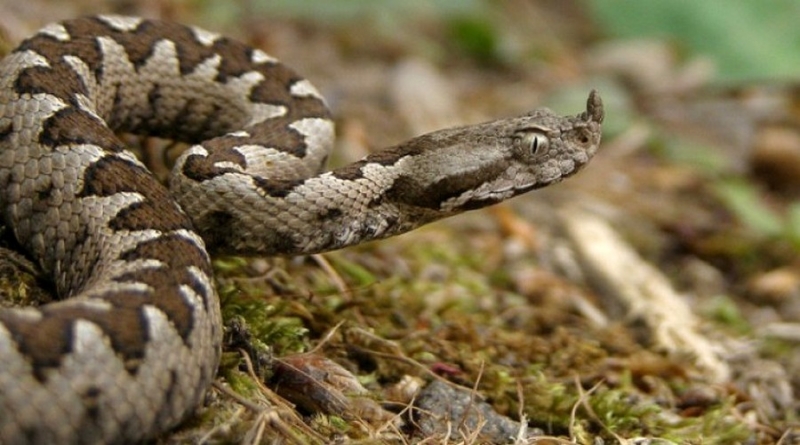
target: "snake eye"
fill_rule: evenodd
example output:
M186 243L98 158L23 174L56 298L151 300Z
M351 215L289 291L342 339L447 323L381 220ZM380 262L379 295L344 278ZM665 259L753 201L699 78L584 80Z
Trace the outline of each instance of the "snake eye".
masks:
M547 153L549 146L549 139L542 133L534 131L529 131L520 137L522 147L528 150L528 154L532 156L538 156Z

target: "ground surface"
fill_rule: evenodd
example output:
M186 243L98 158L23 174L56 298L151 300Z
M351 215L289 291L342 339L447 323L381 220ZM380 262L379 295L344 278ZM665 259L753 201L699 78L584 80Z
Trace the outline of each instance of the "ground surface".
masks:
M648 439L653 443L800 443L800 260L800 105L796 63L769 39L782 29L781 15L797 17L799 11L786 2L767 27L746 1L721 11L690 9L695 2L673 2L675 11L654 11L655 20L605 1L410 2L396 1L221 2L0 0L0 51L4 52L45 23L82 14L120 12L192 23L245 40L284 60L313 81L329 101L339 124L336 165L428 130L520 113L543 104L567 115L580 112L589 89L599 89L606 103L607 121L602 150L587 169L569 181L500 206L438 223L398 238L309 258L279 259L219 258L215 264L227 322L227 347L216 384L198 415L158 442L457 443L596 443ZM646 38L619 23L637 23L657 32ZM713 57L715 48L734 44L736 57ZM407 406L422 407L412 416Z

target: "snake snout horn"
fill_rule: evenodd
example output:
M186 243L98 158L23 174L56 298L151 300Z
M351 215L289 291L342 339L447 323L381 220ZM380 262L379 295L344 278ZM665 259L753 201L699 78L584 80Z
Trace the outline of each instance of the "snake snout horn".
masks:
M604 109L602 100L597 90L592 90L587 100L587 109L581 116L588 121L593 121L598 123L602 123L604 119Z

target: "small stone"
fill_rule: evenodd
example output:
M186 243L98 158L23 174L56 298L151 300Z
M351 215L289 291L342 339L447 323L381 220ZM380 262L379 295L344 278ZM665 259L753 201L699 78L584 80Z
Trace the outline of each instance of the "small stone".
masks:
M773 270L760 275L752 279L748 284L749 293L752 299L763 304L778 304L800 295L800 275L797 270L788 267Z
M451 438L478 437L480 443L508 443L516 439L528 439L543 435L542 431L513 420L498 413L477 394L471 389L445 383L437 380L429 384L418 396L414 411L415 424L419 427L421 435L425 437L450 435ZM474 433L480 428L479 435Z

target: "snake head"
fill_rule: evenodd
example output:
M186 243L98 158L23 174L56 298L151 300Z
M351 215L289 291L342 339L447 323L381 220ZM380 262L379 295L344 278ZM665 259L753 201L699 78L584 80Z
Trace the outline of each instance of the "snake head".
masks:
M537 110L520 119L513 131L511 156L509 160L509 168L505 174L499 175L498 180L504 180L517 194L558 182L574 174L589 162L598 149L601 137L601 125L604 118L603 104L598 93L593 90L588 97L586 111L573 117L561 117L546 109ZM502 191L501 185L495 192Z
M476 125L439 131L416 138L398 147L405 154L398 164L408 161L413 165L406 165L386 196L401 205L433 210L442 214L450 214L491 205L528 191L561 181L579 171L596 154L601 138L601 126L604 116L602 101L595 90L588 97L586 111L574 116L562 117L545 108L538 109L525 115Z

